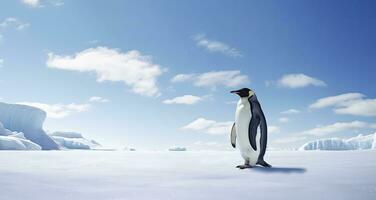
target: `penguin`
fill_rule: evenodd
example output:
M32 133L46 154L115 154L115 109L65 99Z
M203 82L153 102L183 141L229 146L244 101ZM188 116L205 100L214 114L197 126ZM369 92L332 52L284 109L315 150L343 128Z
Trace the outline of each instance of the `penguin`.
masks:
M251 168L256 165L260 165L264 167L272 167L264 159L264 157L267 145L267 124L266 119L260 105L255 93L251 89L247 88L243 88L243 89L231 91L231 93L234 93L240 96L240 100L238 101L235 116L235 122L232 127L230 136L231 144L234 148L238 147L241 155L245 161L244 165L237 166L237 168L243 169L247 168Z

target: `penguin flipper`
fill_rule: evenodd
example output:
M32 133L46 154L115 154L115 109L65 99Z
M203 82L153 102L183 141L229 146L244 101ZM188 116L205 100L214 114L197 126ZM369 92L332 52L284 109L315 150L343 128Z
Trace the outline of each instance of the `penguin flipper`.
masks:
M249 134L249 141L251 145L252 148L256 151L257 151L256 140L257 130L260 123L260 121L259 117L252 117L251 122L250 122L248 130Z
M234 123L231 130L231 136L230 134L231 144L234 149L236 146L236 139L237 135L235 125L235 123Z
M266 151L267 145L267 125L266 120L263 114L262 115L260 121L260 131L261 135L260 140L260 152L258 160L259 164L265 167L272 167L269 164L264 161L264 156Z

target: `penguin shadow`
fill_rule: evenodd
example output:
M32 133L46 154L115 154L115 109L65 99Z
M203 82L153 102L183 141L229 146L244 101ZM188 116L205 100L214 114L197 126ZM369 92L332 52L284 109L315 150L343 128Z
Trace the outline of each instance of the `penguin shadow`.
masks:
M259 172L264 173L276 173L291 174L293 173L300 174L307 172L305 168L287 167L275 167L267 168L259 166L253 166L255 167L248 169L250 170Z

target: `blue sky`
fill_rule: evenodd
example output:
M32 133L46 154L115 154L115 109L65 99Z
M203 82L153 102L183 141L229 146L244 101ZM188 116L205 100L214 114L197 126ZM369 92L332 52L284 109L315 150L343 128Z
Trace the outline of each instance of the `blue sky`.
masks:
M37 106L47 111L48 115L44 128L51 131L77 131L107 146L121 147L126 146L148 149L164 149L174 145L195 148L229 148L227 129L234 119L236 96L229 94L230 90L248 87L255 91L266 115L270 128L269 147L295 148L309 140L327 137L349 137L372 133L376 128L376 91L374 86L376 41L376 3L372 1L223 1L104 1L37 0L13 1L0 1L0 67L1 102L20 103ZM292 112L282 113L293 108Z

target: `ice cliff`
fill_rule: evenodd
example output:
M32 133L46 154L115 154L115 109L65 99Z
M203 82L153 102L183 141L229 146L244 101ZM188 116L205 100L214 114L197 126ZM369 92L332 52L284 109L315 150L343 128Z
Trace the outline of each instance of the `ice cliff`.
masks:
M50 134L50 137L57 143L58 143L61 148L66 149L95 149L101 147L101 145L95 141L93 140L87 139L82 136L82 134L74 132L55 132Z
M46 150L55 150L59 149L58 145L47 135L43 129L43 123L46 117L46 113L44 111L34 107L24 105L1 103L0 101L0 123L1 121L0 130L1 140L4 147L6 146L9 147L13 145L16 149L23 149L21 143L26 147L31 145L33 149L38 149L34 144L39 145L41 149ZM18 133L22 133L23 138L17 137L13 137L11 136Z
M301 150L353 150L372 149L376 149L376 133L372 134L366 135L360 135L348 139L332 138L321 139L308 142L303 145L298 149Z

